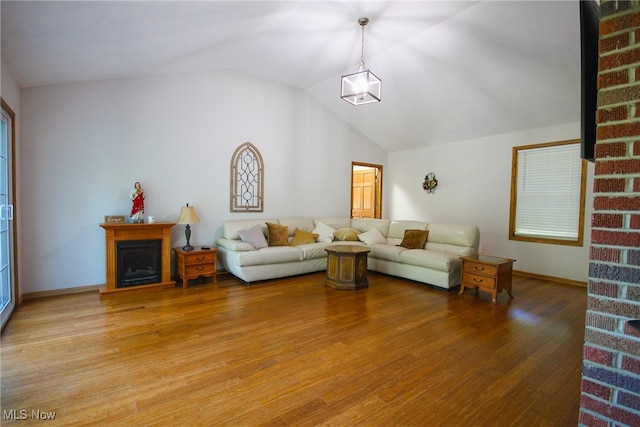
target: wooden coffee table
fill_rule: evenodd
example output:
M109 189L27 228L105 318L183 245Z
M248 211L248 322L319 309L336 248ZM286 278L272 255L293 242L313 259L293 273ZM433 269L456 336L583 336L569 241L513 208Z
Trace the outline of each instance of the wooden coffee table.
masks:
M515 259L497 257L479 254L461 257L462 262L462 277L459 294L463 295L465 288L475 288L478 295L478 289L491 293L493 305L497 303L497 294L506 289L510 298L513 298L512 291L512 266Z
M326 286L336 289L354 290L368 288L367 267L367 255L371 250L367 247L352 245L333 245L325 248L328 254L326 278Z

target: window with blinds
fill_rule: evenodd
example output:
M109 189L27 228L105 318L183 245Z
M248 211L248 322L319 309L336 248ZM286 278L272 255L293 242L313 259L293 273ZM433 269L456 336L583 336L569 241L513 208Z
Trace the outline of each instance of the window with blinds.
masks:
M582 246L583 242L584 213L586 182L586 164L580 157L580 144L579 140L513 147L510 220L510 240L516 240Z

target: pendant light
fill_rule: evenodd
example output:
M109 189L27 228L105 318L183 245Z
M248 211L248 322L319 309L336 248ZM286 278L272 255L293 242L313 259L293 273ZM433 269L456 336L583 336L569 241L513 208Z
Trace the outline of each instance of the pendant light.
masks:
M358 23L361 27L362 34L361 37L361 54L358 72L342 76L341 83L341 98L354 105L358 105L381 101L381 80L374 74L365 67L364 56L364 28L370 20L365 17L358 19Z

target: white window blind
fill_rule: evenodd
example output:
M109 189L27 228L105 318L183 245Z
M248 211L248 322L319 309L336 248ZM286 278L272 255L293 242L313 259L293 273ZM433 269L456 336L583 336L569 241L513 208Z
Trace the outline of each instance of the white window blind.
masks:
M521 236L574 240L578 240L579 229L582 162L580 155L580 144L570 144L518 150L517 188L515 226L514 235Z

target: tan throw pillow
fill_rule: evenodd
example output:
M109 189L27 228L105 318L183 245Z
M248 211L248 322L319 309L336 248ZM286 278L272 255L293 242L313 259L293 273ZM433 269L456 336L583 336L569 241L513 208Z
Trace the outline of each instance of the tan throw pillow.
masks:
M315 243L319 235L318 234L309 232L296 228L294 234L292 241L290 242L290 246L296 246L304 244L308 244Z
M428 237L428 230L414 230L410 229L405 231L403 241L397 246L401 246L410 249L423 249L427 241Z
M358 241L358 237L359 231L352 228L344 228L337 230L334 232L334 236L336 240L347 241Z
M272 223L267 222L266 224L268 229L268 246L289 246L288 237L288 227L283 225Z

